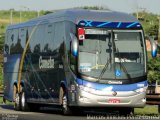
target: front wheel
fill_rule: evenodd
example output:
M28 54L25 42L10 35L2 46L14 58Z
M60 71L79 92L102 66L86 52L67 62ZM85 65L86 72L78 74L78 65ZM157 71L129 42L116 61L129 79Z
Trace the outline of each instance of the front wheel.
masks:
M60 89L60 97L62 98L60 98L62 102L61 101L62 111L65 116L66 115L71 115L72 113L70 107L68 105L68 101L66 93L62 87Z

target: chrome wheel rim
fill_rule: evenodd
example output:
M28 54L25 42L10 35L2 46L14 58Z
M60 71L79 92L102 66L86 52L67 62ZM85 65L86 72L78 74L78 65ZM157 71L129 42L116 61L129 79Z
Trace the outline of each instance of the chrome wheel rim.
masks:
M24 93L22 93L21 104L23 108L25 105L25 100Z
M16 105L19 105L19 95L20 94L16 93L15 100Z
M63 98L63 109L66 110L67 110L67 97L65 95Z

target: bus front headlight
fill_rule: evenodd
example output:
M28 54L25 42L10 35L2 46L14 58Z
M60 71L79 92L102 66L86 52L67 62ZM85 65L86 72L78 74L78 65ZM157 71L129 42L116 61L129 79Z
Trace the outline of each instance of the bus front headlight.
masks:
M81 85L79 86L80 90L84 90L86 92L94 93L96 90L90 87L85 86Z
M139 93L146 92L147 88L148 87L144 87L142 88L136 89L135 92Z

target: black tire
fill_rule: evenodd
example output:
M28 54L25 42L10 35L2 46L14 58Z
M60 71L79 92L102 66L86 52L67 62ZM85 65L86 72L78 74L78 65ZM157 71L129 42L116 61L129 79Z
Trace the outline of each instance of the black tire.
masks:
M29 106L29 105L26 100L26 95L24 89L22 87L22 90L20 94L20 102L22 111L30 111Z
M16 111L20 111L21 109L20 98L20 94L19 94L16 86L14 86L13 89L13 96L14 104L14 108Z
M72 112L69 106L68 105L68 99L65 91L61 86L60 91L60 101L63 103L60 103L62 108L62 111L64 115L71 115L72 113Z
M121 110L120 108L119 115L122 116L127 116L134 115L134 108L122 108Z

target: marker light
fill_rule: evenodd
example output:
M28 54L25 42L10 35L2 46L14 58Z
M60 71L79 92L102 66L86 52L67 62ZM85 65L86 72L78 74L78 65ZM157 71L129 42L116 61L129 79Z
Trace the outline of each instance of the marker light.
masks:
M78 39L80 40L84 40L85 38L85 29L83 28L78 28Z

